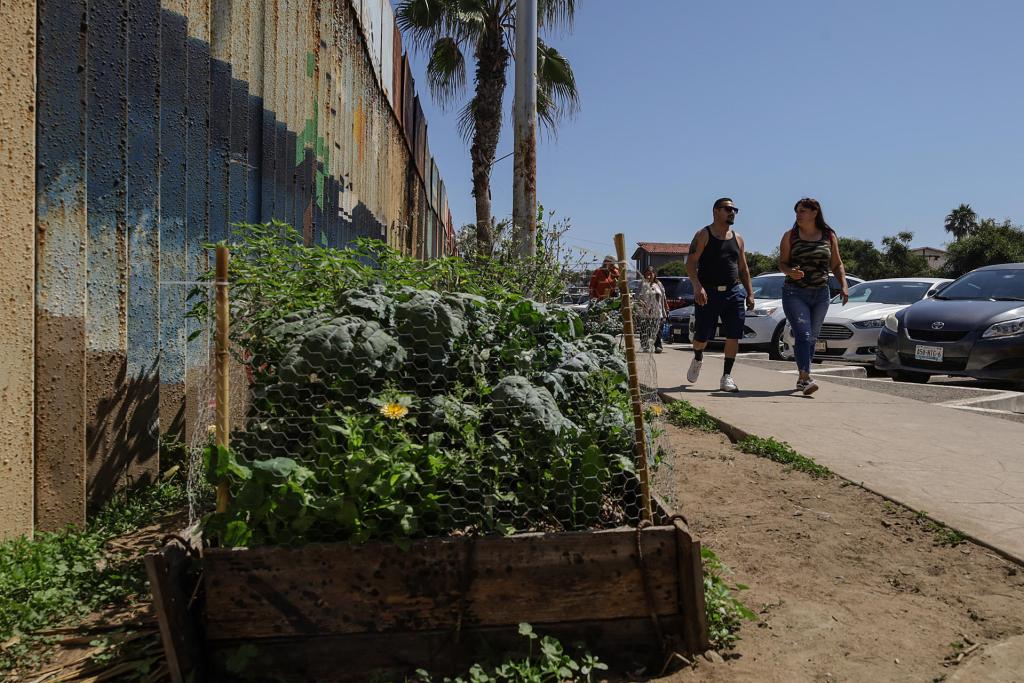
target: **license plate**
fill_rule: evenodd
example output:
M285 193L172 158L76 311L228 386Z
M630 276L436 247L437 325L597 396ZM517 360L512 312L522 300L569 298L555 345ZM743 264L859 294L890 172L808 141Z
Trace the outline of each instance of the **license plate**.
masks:
M943 348L934 346L916 345L915 352L915 359L920 360L936 362L943 362Z
M815 352L827 352L827 341L815 341Z
M685 332L684 331L682 327L674 327L671 332L675 335L681 335Z

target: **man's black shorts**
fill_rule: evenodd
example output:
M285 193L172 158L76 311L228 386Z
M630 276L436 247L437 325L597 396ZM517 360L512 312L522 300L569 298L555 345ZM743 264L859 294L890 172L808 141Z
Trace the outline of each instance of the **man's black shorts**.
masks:
M694 320L694 340L704 342L713 338L717 321L720 317L722 322L721 331L726 339L741 339L743 335L745 312L746 290L739 282L722 291L712 285L704 287L708 297L708 303L703 306L695 305Z

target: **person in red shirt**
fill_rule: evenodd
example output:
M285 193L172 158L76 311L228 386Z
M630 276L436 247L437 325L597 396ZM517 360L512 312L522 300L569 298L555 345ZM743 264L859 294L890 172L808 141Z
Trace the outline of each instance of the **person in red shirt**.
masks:
M618 284L619 271L615 264L614 258L610 256L606 256L601 267L595 270L591 278L589 285L589 295L591 299L601 300L612 296Z

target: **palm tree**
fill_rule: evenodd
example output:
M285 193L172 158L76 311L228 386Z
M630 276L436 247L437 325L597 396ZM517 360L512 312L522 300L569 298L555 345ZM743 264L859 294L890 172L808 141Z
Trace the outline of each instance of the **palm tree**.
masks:
M955 240L958 241L972 233L978 226L976 214L968 204L962 204L947 215L945 219L945 230L952 234Z
M490 254L493 245L490 176L502 127L502 103L507 81L507 68L514 52L514 39L516 0L402 0L396 12L398 24L417 48L430 53L427 75L432 96L443 107L447 107L466 90L466 53L470 51L476 63L473 96L460 113L459 130L471 147L473 190L476 206L477 243L482 254ZM538 40L538 80L537 107L539 120L550 128L561 115L576 111L579 101L574 74L568 61L555 49ZM575 0L538 0L538 19L540 28L571 27L575 11Z

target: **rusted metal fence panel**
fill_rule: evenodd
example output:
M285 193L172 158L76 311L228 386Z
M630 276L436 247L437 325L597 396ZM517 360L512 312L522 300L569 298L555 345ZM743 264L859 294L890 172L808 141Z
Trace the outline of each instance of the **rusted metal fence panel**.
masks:
M390 106L394 108L393 88L394 74L393 43L395 32L395 22L393 10L389 0L383 0L381 7L382 12L380 29L381 41L380 59L381 73L381 86L384 94Z
M186 223L185 227L186 249L185 281L195 283L210 266L207 250L203 246L210 240L210 157L208 149L210 137L210 86L211 80L210 35L211 28L209 0L188 0L186 52L188 78L186 116ZM209 351L211 339L203 333L205 327L195 320L187 320L184 324L186 335L186 373L185 377L186 397L186 426L195 424L198 414L204 409L201 385L210 360ZM187 294L193 288L189 284L175 285L168 283L167 288L178 288ZM205 430L206 425L197 425L200 431Z
M118 0L37 0L37 11L11 15L37 27L35 102L35 238L23 258L34 275L34 341L27 344L35 377L28 386L34 406L34 478L26 485L24 457L9 478L22 493L10 517L19 530L32 523L50 529L84 521L87 502L103 500L116 487L154 475L160 434L187 437L202 408L197 383L208 369L209 340L192 336L200 326L187 318L187 293L209 265L204 243L228 238L231 222L281 219L300 229L306 242L342 246L358 237L378 237L407 253L426 257L446 252L449 232L443 186L428 149L426 124L389 0ZM16 91L4 84L3 98Z
M99 453L100 474L90 481L90 500L104 501L116 487L136 482L150 481L158 474L160 329L159 150L160 126L159 90L160 54L160 0L128 0L128 20L127 101L127 165L126 204L128 288L127 299L127 370L125 379L125 451L122 464Z
M160 125L161 168L160 173L160 275L161 279L160 324L161 339L160 396L160 426L163 433L184 436L186 376L186 287L172 284L188 281L186 220L187 198L186 138L187 134L186 103L188 92L187 55L186 51L187 27L183 0L177 0L177 6L161 14Z
M123 90L127 75L126 0L112 0L104 3L89 3L87 15L89 37L88 52L88 98L86 176L87 206L87 276L86 355L87 467L89 491L100 493L94 486L111 472L122 469L128 456L123 417L126 406L126 281L125 188L126 156L126 98Z
M37 84L36 235L35 436L34 515L37 529L56 530L70 523L81 523L85 516L85 423L86 216L86 162L87 38L80 25L86 11L86 0L38 0Z
M34 310L35 254L35 138L36 8L34 2L4 3L0 4L3 23L0 27L0 138L0 162L3 168L3 182L0 186L0 239L4 246L5 263L0 272L0 292L4 292L4 303L0 310L0 400L4 413L0 423L0 539L31 531L33 516L33 445L34 345L35 314Z

